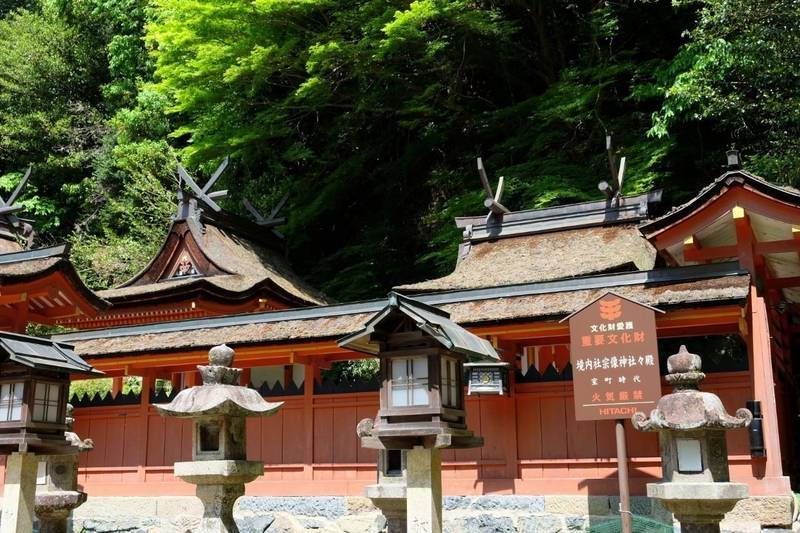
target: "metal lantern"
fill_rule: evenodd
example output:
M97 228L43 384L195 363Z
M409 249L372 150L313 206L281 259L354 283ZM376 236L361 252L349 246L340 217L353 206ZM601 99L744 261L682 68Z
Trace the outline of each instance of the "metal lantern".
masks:
M508 395L509 371L510 364L506 362L491 362L464 363L466 371L468 388L467 389L467 395Z

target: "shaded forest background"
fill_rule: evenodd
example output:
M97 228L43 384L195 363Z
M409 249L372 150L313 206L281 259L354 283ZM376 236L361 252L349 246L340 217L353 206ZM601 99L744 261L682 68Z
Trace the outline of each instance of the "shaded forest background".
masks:
M290 193L286 239L289 255L300 274L339 301L382 295L392 285L444 274L452 268L459 237L451 218L484 212L473 160L482 155L492 175L506 176L505 204L514 210L598 198L597 182L608 177L604 138L609 132L628 161L626 194L664 186L668 205L690 196L720 173L725 151L733 144L744 152L746 168L782 185L798 185L800 162L800 2L791 0L619 1L307 0L0 0L0 189L11 190L29 164L35 169L24 203L37 223L41 244L67 240L73 243L73 259L90 287L117 285L144 265L160 245L174 207L176 158L196 174L207 175L229 154L232 163L219 185L232 191L225 208L246 215L240 200L246 197L265 213L286 192Z

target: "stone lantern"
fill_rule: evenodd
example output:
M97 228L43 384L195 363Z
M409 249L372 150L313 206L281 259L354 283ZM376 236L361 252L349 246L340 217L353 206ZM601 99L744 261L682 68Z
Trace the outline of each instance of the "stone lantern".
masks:
M37 480L35 507L35 512L40 524L38 533L66 533L68 529L68 519L71 512L85 502L87 497L86 493L78 490L77 478L78 472L78 453L50 455L42 457L38 465L39 469ZM73 407L67 403L67 421L68 430L65 435L73 448L78 452L85 452L93 449L93 443L91 439L82 440L72 430L73 419L72 414Z
M439 533L442 527L441 466L441 448L469 448L483 446L483 440L467 428L463 379L464 363L467 358L482 360L498 360L499 356L489 342L470 333L450 320L448 313L395 293L390 293L385 307L367 322L362 330L340 340L340 346L379 357L380 363L380 408L375 421L368 418L359 424L358 433L364 447L386 450L405 450L407 517L408 532Z
M648 496L659 500L680 521L682 532L719 532L719 523L738 501L747 497L748 489L746 484L730 482L725 431L745 427L752 421L752 414L746 409L738 409L735 416L728 415L719 397L712 393L698 391L698 385L706 376L701 370L701 358L681 347L679 352L668 358L666 382L674 386L673 393L663 396L649 417L639 411L632 417L633 427L641 431L657 431L659 435L664 482L646 485Z
M170 403L155 406L162 416L192 419L193 442L191 462L179 462L174 465L175 476L197 486L196 493L204 505L204 514L199 530L203 533L239 533L233 517L233 507L236 499L244 494L244 485L263 474L263 463L259 461L248 461L246 457L246 417L274 415L283 402L274 403L266 402L257 391L237 385L243 369L231 368L235 352L224 344L210 349L208 366L197 366L204 384L180 391Z

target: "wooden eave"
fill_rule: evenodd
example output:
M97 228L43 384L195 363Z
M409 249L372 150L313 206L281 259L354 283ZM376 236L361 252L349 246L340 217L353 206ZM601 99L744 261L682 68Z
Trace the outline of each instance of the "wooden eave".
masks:
M725 173L701 191L692 199L655 220L641 224L639 228L643 235L660 250L690 234L700 229L729 212L732 208L738 206L761 215L793 224L800 220L800 193L770 184L764 180L744 171L738 170Z
M75 316L94 316L100 311L109 307L109 303L88 289L78 275L68 258L69 247L65 245L55 247L0 255L0 306L4 306L9 313L20 313L19 306L23 305L30 321L47 324L57 324L62 319Z
M238 363L244 367L271 365L308 364L312 362L325 368L332 362L370 357L338 346L338 335L305 339L288 339L269 341L235 343ZM163 375L168 378L170 372L191 371L199 364L206 364L208 357L208 346L169 348L120 353L109 355L83 355L84 360L111 376L134 375ZM665 338L698 335L737 334L742 332L742 312L745 304L741 301L721 301L692 306L664 306L668 312L656 318L659 338ZM522 319L475 325L463 324L474 335L511 342L523 342L527 345L549 345L569 342L569 331L566 323L559 323L557 318L549 319Z
M456 323L471 329L489 327L507 327L516 322L551 322L568 314L610 288L623 295L663 309L740 307L749 293L750 277L736 264L728 263L598 276L524 285L426 294L414 297L428 305L434 305L450 313ZM183 321L80 332L56 336L58 340L75 344L78 353L94 360L132 356L148 353L171 353L207 349L211 346L225 342L238 346L255 345L261 346L319 342L341 337L356 332L385 305L385 299L347 304L290 309L245 315L224 316ZM728 327L736 328L739 315L737 311L726 318Z
M694 198L661 218L640 226L641 231L669 263L675 265L701 264L736 259L752 274L759 286L783 292L784 297L792 302L800 302L800 193L773 185L744 171L733 171L725 174L704 189Z
M80 317L61 321L62 325L83 329L109 328L126 325L171 321L222 315L251 313L295 307L305 307L310 304L301 300L295 300L292 294L282 293L282 289L269 280L265 281L245 292L231 292L221 295L219 287L207 284L201 288L194 284L178 288L186 290L172 294L160 293L154 295L148 294L143 298L131 297L127 299L113 300L111 307L88 319ZM293 305L287 305L287 301L291 301Z

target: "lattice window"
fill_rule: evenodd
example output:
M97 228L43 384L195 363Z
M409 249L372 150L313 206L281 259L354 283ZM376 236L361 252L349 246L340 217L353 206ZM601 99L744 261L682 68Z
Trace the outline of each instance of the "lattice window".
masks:
M61 385L49 383L37 382L35 386L33 413L32 419L35 421L46 422L57 422L59 411L61 395Z
M428 361L427 357L394 358L391 362L391 404L395 407L429 405L428 382Z
M21 420L24 387L24 383L19 382L15 383L3 383L0 387L0 422L17 421Z

